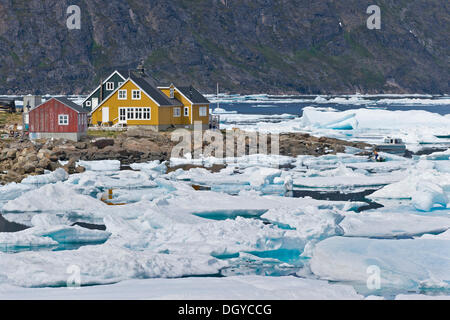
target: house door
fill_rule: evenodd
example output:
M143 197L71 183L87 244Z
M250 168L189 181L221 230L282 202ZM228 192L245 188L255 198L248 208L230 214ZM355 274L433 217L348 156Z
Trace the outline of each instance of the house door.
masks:
M125 120L127 119L126 116L126 109L124 108L119 108L119 123L124 123L128 122Z
M92 109L93 111L96 107L97 108L99 100L98 98L92 98Z
M102 110L102 122L105 123L109 122L110 121L109 118L109 107L103 107Z

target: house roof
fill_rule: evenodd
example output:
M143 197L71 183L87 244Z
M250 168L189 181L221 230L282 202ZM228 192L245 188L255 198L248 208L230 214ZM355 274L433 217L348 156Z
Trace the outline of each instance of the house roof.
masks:
M54 97L37 106L30 110L31 111L32 111L44 105L48 102L52 100L56 100L63 104L72 109L78 113L88 113L88 111L87 111L79 105L64 97Z
M75 111L79 113L88 113L88 111L87 111L79 105L68 99L64 97L56 97L52 99L54 99L59 101Z
M210 102L197 90L192 86L185 86L179 87L181 86L175 86L176 89L187 99L192 103L195 104L209 104Z
M95 108L94 110L90 111L90 114L93 114L96 110L102 106L104 102L108 100L111 97L119 90L129 81L131 81L135 84L142 90L159 106L184 106L181 102L176 99L171 99L165 95L162 91L155 87L149 82L152 78L146 77L140 77L136 76L133 72L130 72L130 77L126 80L122 86L118 87Z
M161 106L173 106L175 102L170 100L176 100L174 99L169 99L165 94L150 83L147 79L148 78L138 77L133 74L130 74L130 79L134 82L152 98L156 102Z
M129 70L127 69L116 69L104 80L102 81L102 85L104 84L117 73L118 74L124 79L124 81L128 78L129 74ZM100 89L101 85L99 85L82 101L82 106L90 97L91 99L92 95Z

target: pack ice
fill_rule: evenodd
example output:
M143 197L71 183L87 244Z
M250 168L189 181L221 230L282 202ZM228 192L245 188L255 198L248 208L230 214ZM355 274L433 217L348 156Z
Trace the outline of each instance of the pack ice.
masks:
M43 291L23 288L67 287L68 267L79 267L81 285L115 284L107 287L113 299L124 289L133 297L133 288L144 288L148 285L167 286L167 292L152 293L152 297L181 297L176 294L182 283L203 298L196 280L182 280L190 276L202 276L208 287L208 296L231 297L238 289L254 291L256 297L298 288L310 291L314 298L361 297L372 295L394 298L396 294L429 294L434 290L443 295L448 295L449 269L449 160L440 154L410 159L386 155L387 162L374 163L352 151L348 153L315 157L246 156L225 164L223 169L212 172L209 168L221 160L211 157L199 159L172 159L173 164L200 164L205 167L167 172L165 163L155 162L132 164L129 170L120 170L120 164L113 162L82 162L86 172L68 176L59 171L0 187L0 203L4 219L24 224L28 229L13 233L0 233L0 291L5 297ZM373 292L363 289L367 276L367 267L377 264L381 271L383 289ZM331 191L344 198L356 193L372 194L347 201L327 199ZM98 287L83 287L86 297L97 294ZM113 195L109 205L101 200L111 188ZM295 196L295 191L310 191L313 197ZM98 228L81 227L80 222ZM57 288L45 292L51 297ZM330 285L329 280L343 283ZM230 288L221 295L221 288ZM266 275L276 276L266 281Z

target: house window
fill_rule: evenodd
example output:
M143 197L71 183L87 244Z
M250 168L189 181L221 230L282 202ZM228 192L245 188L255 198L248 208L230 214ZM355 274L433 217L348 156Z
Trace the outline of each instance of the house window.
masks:
M140 120L141 118L142 120L142 108L136 108L135 118Z
M128 120L151 120L151 108L119 108L119 121L121 122L125 122Z
M121 122L125 122L127 120L126 115L126 108L119 108L119 121Z
M172 86L170 89L170 98L173 99L174 97L174 89Z
M175 117L179 117L181 116L181 112L180 108L174 108L173 111L173 116Z
M106 90L110 90L108 91L114 90L114 82L107 82L106 85Z
M86 107L91 107L91 105L92 105L90 100L85 102Z
M59 115L58 118L58 123L59 125L63 125L65 126L69 125L69 115Z
M127 120L133 120L135 119L134 108L128 108L127 111Z
M185 107L184 110L184 116L187 117L189 116L189 107Z
M135 100L140 100L141 98L141 91L139 90L133 90L132 93L132 99Z
M118 99L121 100L126 100L127 98L127 90L119 90L118 93Z
M150 120L151 118L151 108L142 108L143 112L143 118L141 119L146 120Z
M121 87L124 83L125 82L118 82L118 87Z
M207 116L207 107L200 107L199 110L199 115L200 117L204 117Z

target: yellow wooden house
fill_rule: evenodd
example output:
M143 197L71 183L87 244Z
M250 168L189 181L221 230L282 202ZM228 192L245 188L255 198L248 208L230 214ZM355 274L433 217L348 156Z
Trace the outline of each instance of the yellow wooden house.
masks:
M144 126L158 130L165 130L171 128L193 128L195 122L201 122L203 129L209 128L209 111L210 104L208 100L192 86L188 87L176 87L173 84L167 87L156 87L149 83L146 78L137 76L130 74L129 78L94 109L91 111L91 124L96 125L111 125Z

